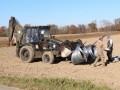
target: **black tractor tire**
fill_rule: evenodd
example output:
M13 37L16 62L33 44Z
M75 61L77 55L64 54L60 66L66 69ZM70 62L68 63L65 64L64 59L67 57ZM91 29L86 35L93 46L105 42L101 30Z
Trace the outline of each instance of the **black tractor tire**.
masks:
M28 63L29 63L33 62L34 56L34 51L32 47L30 46L23 46L20 50L20 58L21 58L23 62Z
M53 64L54 62L54 56L52 52L48 51L47 51L43 53L42 57L42 61L46 63Z

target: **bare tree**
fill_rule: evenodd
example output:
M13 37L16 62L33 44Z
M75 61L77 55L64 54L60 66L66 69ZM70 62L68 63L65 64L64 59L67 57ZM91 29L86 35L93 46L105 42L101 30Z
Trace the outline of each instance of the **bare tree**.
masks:
M67 34L67 26L62 26L64 27L60 27L59 30L59 34Z
M111 21L106 20L102 20L101 22L100 20L101 27L100 27L102 31L111 31L115 30L114 26L115 25L110 22Z
M78 28L74 25L69 25L71 26L67 26L68 35L69 34L75 34L77 29Z
M5 26L1 26L3 27L0 27L0 36L6 36L6 34L7 30Z
M53 24L49 26L51 26L51 34L54 35L59 33L59 29L57 25Z
M83 24L79 24L78 27L79 33L87 33L87 29L85 25Z
M97 30L97 26L96 21L94 21L88 24L89 33L90 32L96 32Z
M115 20L115 27L117 31L120 31L120 18L116 19Z

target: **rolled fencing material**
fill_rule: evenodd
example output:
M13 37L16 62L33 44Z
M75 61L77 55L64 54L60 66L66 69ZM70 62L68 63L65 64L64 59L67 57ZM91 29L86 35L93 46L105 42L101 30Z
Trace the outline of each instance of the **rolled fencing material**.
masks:
M87 61L87 52L84 46L83 46L79 44L77 44L77 46L75 50L73 52L71 58L72 63L75 65L82 63Z
M71 58L72 63L75 65L87 62L88 63L93 63L97 57L97 53L98 55L96 48L96 46L94 45L90 45L84 46L78 43L77 46L73 52ZM107 37L108 41L107 45L108 43L107 47L110 49L113 48L113 43L112 39L110 35L106 35L103 37Z
M87 59L88 57L87 62L91 62L95 61L95 60L97 56L97 51L95 46L93 45L87 45L89 46L85 46L85 47L87 51L88 56Z
M96 57L97 57L97 53L96 48L94 45L90 45L86 46L85 47L80 45L79 43L76 48L73 52L71 58L72 63L75 65L87 62L91 62L95 61Z

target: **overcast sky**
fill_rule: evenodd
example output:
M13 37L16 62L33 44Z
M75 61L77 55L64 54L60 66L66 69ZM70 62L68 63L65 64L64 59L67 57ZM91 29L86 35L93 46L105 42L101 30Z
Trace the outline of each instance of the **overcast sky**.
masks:
M43 25L52 24L56 24L59 26L61 26L73 24L77 25L78 24L87 24L91 22L92 21L97 20L97 22L98 22L105 19L106 20L108 20L112 22L117 18L120 18L120 0L0 0L0 26L8 26L8 22L11 16L15 16L18 21L23 25L27 23L27 24L36 25Z

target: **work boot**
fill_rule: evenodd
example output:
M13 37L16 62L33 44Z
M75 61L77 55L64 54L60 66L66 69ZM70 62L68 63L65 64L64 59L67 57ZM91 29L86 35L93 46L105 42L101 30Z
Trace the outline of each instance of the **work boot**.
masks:
M94 67L97 67L95 66L97 65L93 64Z

